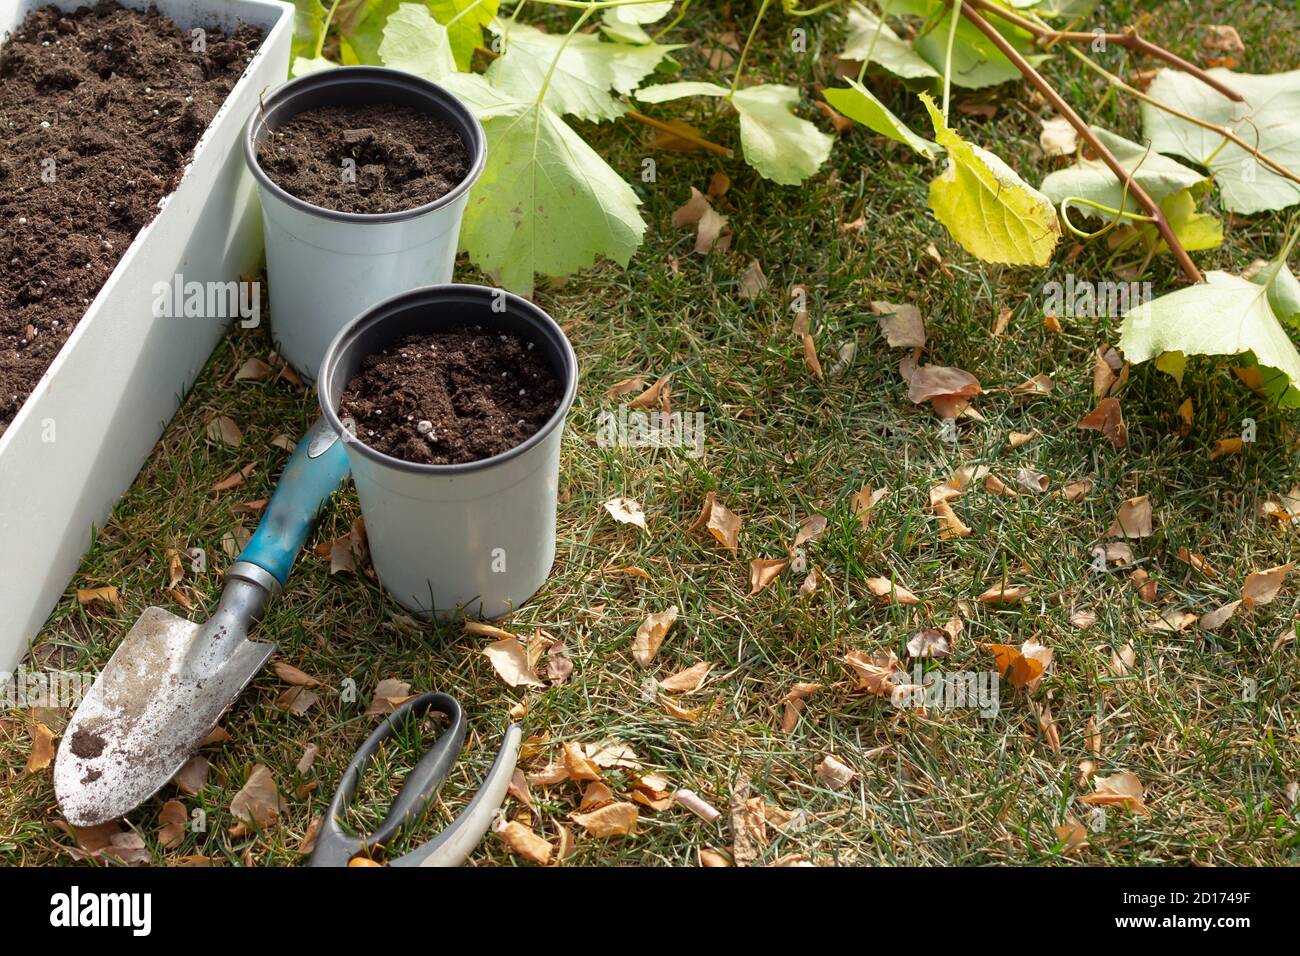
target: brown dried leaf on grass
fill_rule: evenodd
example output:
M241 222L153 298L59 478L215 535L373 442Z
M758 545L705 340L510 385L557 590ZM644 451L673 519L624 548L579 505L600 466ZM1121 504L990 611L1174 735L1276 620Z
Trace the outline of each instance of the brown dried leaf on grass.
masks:
M507 846L514 853L531 862L541 865L547 865L554 851L553 845L538 835L529 828L518 821L508 821L496 830L497 835Z
M212 441L221 443L233 448L239 447L242 441L242 432L234 420L226 416L215 416L208 421L206 431L208 438Z
M256 470L257 466L255 462L252 462L234 471L211 485L209 491L219 493L242 486L245 482Z
M738 535L742 525L742 519L727 508L716 496L715 492L711 491L706 494L700 515L688 530L692 532L706 530L720 543L734 553L738 547Z
M713 666L711 662L703 661L678 672L657 684L663 690L678 693L690 693L698 689L703 683Z
M878 649L869 656L865 651L856 650L848 652L843 659L853 670L857 679L856 690L865 690L878 697L891 698L896 686L892 678L898 670L899 661L891 649Z
M757 594L764 589L779 577L791 563L790 557L782 559L754 559L751 563L751 574L750 578L751 586L750 596Z
M602 807L590 813L572 813L569 818L579 825L592 837L603 839L627 836L634 833L639 814L637 806L630 802L618 802Z
M867 578L866 584L870 592L876 597L888 603L895 603L902 606L907 606L919 604L920 600L913 592L888 578L882 577Z
M286 807L278 792L272 773L268 767L259 763L253 767L244 785L231 801L230 814L246 828L243 832L253 829L264 830L276 824Z
M915 404L930 402L936 413L945 418L954 417L962 411L972 398L982 392L979 381L971 374L959 368L928 365L914 368L908 380L908 397Z
M234 377L235 382L246 380L260 382L269 376L272 371L272 367L262 360L256 357L250 357L238 369Z
M90 606L96 604L121 608L122 604L117 587L112 585L85 589L77 588L76 597L79 604L83 606Z
M1149 496L1143 495L1128 499L1122 503L1112 524L1103 537L1118 537L1137 539L1149 537L1153 534L1152 509Z
M1037 688L1052 660L1053 654L1051 650L1042 645L1034 638L1029 638L1018 648L1012 645L996 644L986 644L980 645L993 654L999 674L1015 687L1032 691Z
M33 720L30 725L31 745L25 769L28 774L43 770L49 766L53 760L55 752L54 743L54 734L43 722Z
M1146 807L1144 801L1144 788L1138 777L1130 772L1118 772L1107 777L1100 776L1094 777L1095 792L1079 797L1080 801L1087 804L1106 806L1121 806L1136 814L1150 815L1150 811Z
M899 348L920 348L926 344L926 331L923 317L918 307L910 304L900 304L882 301L872 301L871 310L880 317L879 322L883 333L889 346Z
M516 636L511 635L496 642L483 649L481 653L488 658L497 674L511 687L525 686L543 688L547 686L537 675L526 649Z
M1115 398L1105 398L1100 401L1095 409L1078 422L1077 427L1083 430L1091 430L1101 432L1117 451L1127 446L1127 431L1119 401Z
M1293 566L1289 563L1260 571L1251 572L1244 581L1242 591L1242 601L1248 609L1271 603L1276 597L1286 576Z
M647 529L646 519L641 504L635 499L623 496L619 496L604 502L603 507L616 522L633 525L643 530Z
M976 600L980 603L994 605L1011 605L1018 604L1028 592L1029 588L1024 585L1015 585L1003 582L989 588L980 594Z
M874 490L870 485L866 485L850 498L850 510L858 519L860 525L864 531L869 528L874 507L888 494L888 488L884 487Z
M757 259L751 259L738 284L738 293L743 300L752 301L764 292L769 287L769 281L765 275L761 266Z
M644 409L657 407L662 411L671 411L670 385L671 373L662 376L627 405L631 409Z
M686 203L672 213L672 226L679 228L692 225L696 227L696 237L694 249L695 254L706 254L716 247L720 253L730 248L732 233L727 226L728 221L727 217L715 211L708 198L692 185L691 195Z
M188 819L188 814L184 805L181 801L173 799L167 801L160 810L158 817L159 827L157 833L158 840L165 849L174 849L183 841Z
M372 716L385 715L391 713L403 703L411 698L409 683L397 679L387 678L379 681L366 712L366 716Z
M632 651L634 659L643 666L649 666L676 620L679 612L677 605L673 605L663 611L649 614L638 628L632 643Z
M1244 601L1236 600L1227 603L1199 618L1199 625L1202 629L1211 630L1216 630L1229 620L1234 615L1238 608Z
M835 791L844 790L858 773L842 762L835 755L831 754L825 757L819 765L816 772L817 778L829 789Z

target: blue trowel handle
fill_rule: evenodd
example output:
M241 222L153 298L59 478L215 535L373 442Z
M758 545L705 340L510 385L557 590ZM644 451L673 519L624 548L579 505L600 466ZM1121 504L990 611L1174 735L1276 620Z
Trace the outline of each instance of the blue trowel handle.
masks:
M255 532L237 560L254 563L271 574L283 585L318 516L350 471L343 443L324 419L319 419L298 443L280 477L268 506Z

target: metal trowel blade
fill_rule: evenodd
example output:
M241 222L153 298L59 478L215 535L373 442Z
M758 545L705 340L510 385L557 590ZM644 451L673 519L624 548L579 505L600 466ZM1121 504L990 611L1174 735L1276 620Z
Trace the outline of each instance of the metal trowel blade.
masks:
M211 640L206 625L195 624L156 606L144 610L92 685L62 737L54 769L54 790L65 819L74 826L94 826L121 817L145 801L172 779L275 650L274 644L243 640L217 669L198 678L186 670L187 653L196 641Z

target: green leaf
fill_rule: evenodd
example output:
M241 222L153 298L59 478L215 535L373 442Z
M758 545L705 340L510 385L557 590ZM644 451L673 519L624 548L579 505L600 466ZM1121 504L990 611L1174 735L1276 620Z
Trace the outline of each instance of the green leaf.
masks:
M922 93L921 98L929 111L938 144L946 148L948 156L946 170L930 184L929 203L937 218L967 251L987 262L1024 265L1045 265L1060 239L1060 228L1054 206L1048 198L1027 184L997 156L967 142L949 128L930 97Z
M827 102L840 113L880 134L908 146L918 153L929 158L936 158L942 151L936 144L916 134L887 108L868 90L856 81L848 79L849 88L825 88L822 93Z
M496 87L479 75L459 73L447 77L443 83L466 102L482 122L487 140L487 159L483 174L470 193L461 232L461 244L473 262L511 291L531 296L535 275L562 276L591 265L602 255L625 266L644 238L646 226L638 211L639 199L630 186L549 106L536 103L536 91L523 99Z
M619 41L634 44L647 44L653 41L644 28L645 24L654 23L664 18L672 10L673 4L672 0L666 2L646 3L605 9L602 14L603 30L609 36Z
M292 59L289 76L295 78L314 73L336 68L340 65L324 57L297 56Z
M1245 97L1246 103L1234 102L1191 75L1173 69L1161 69L1147 91L1152 98L1194 117L1226 128L1291 170L1300 170L1300 71L1269 75L1240 74L1216 67L1207 72ZM1281 209L1300 202L1300 187L1257 161L1251 153L1212 132L1143 102L1141 106L1144 131L1157 150L1185 157L1209 169L1220 188L1224 207L1234 212L1246 214Z
M483 44L483 29L490 24L497 15L500 0L426 0L430 10L437 21L447 27L458 70L469 71L474 51Z
M325 24L325 9L319 0L294 0L295 11L293 39L291 47L293 57L316 58Z
M1116 158L1124 169L1133 174L1138 184L1158 203L1173 195L1209 181L1207 176L1151 149L1094 125L1091 130ZM1051 173L1042 182L1041 191L1057 205L1071 197L1083 198L1117 210L1123 200L1123 211L1141 214L1144 210L1131 195L1125 196L1122 183L1101 159L1084 157L1066 169ZM1084 215L1101 216L1105 214L1083 208Z
M848 36L845 48L840 55L844 59L861 62L867 59L870 51L870 61L878 64L897 76L905 79L938 77L939 73L915 52L909 43L901 38L861 3L855 2L850 5L847 16Z
M434 82L458 71L446 26L438 23L423 4L403 3L387 18L378 52L379 58L385 66L406 71Z
M383 39L383 31L389 16L396 10L403 0L365 0L347 18L339 23L341 52L350 49L353 57L361 64L378 65L382 62L379 56L379 47Z
M1300 284L1283 259L1279 259L1270 263L1252 279L1259 284L1267 286L1270 305L1275 315L1282 321L1294 327L1300 327Z
M952 84L968 88L981 88L1021 79L1022 74L979 29L962 17L957 25L953 49ZM926 27L913 43L914 51L941 74L944 68L948 34L953 13L943 0L881 0L882 13L886 15L912 14L926 19ZM990 14L984 17L1030 64L1036 66L1050 57L1035 52L1034 36Z
M562 34L548 34L524 24L495 21L492 29L503 37L504 53L487 70L485 76L497 88L508 91L517 98L536 97L545 86L545 104L556 112L597 122L620 117L627 108L610 94L610 89L629 95L667 54L682 46L651 44L639 46L602 41L598 35L578 33L568 39Z
M1184 288L1138 306L1125 316L1119 345L1127 360L1136 363L1158 358L1157 367L1172 374L1180 372L1188 355L1241 355L1247 352L1264 370L1264 390L1285 407L1300 406L1300 354L1278 320L1265 286L1218 270L1206 273L1206 282Z
M733 94L728 88L712 83L696 81L684 81L645 88L637 92L637 98L644 102L657 103L693 96L706 96L729 100L739 115L742 148L746 161L763 176L780 184L795 185L813 175L828 159L834 138L820 131L810 122L794 115L792 111L801 98L798 90L783 85L761 84L738 90Z

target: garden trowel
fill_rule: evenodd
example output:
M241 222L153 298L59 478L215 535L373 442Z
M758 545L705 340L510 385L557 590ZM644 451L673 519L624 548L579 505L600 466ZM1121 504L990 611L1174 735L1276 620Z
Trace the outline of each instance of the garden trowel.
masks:
M195 624L158 607L148 607L123 639L78 708L61 741L54 772L55 793L65 819L74 826L94 826L123 816L161 789L201 745L221 717L275 651L275 644L249 640L249 630L262 616L268 603L280 592L314 522L348 473L347 457L336 433L320 419L298 444L282 474L258 528L227 573L218 606L206 624Z

